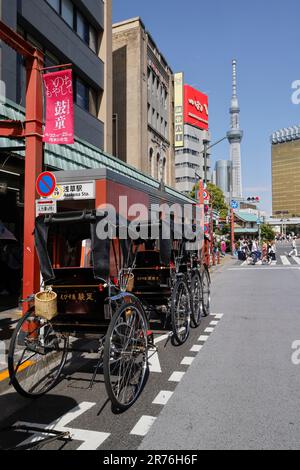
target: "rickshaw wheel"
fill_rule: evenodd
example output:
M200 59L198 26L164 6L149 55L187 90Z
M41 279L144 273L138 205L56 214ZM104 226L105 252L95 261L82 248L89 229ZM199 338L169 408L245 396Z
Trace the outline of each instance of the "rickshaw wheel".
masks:
M191 324L195 329L200 325L203 314L203 288L201 278L197 271L193 276L191 282Z
M207 267L205 266L201 274L202 283L203 289L203 315L206 317L210 315L211 295L211 284L210 275Z
M134 404L143 389L148 369L148 351L147 328L147 320L143 310L138 304L131 303L129 304L123 304L115 313L110 323L105 340L103 362L103 367L106 390L114 408L120 411L125 411Z
M173 333L174 337L178 344L182 345L187 339L189 335L190 329L191 311L189 290L186 282L182 280L178 280L175 285L172 293L171 302L171 321Z
M18 393L27 398L37 398L42 396L52 389L56 384L61 374L67 358L68 350L68 338L62 336L55 332L51 323L35 315L33 308L21 318L16 327L10 343L8 357L8 369L11 383Z

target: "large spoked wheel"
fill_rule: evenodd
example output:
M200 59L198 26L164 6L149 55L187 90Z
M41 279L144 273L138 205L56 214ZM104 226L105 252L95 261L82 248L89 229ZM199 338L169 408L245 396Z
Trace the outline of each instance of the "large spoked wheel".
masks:
M114 408L120 411L124 411L134 404L141 392L143 388L148 368L147 320L143 310L138 304L131 303L122 305L115 313L108 329L105 341L103 361L103 367L106 390Z
M203 314L206 318L206 316L210 315L211 297L211 284L210 275L207 267L206 266L202 272L202 276L203 296Z
M9 348L8 359L8 367L11 383L18 393L28 398L37 398L45 394L55 386L62 372L68 353L68 338L61 335L56 332L50 322L34 315L34 311L31 310L19 321L13 334Z
M191 282L191 326L196 328L200 325L203 314L203 288L201 278L198 272L193 275Z
M190 329L190 321L191 317L190 306L190 299L189 290L186 282L182 280L178 280L175 285L172 293L171 304L171 318L173 334L175 339L180 345L184 343L187 339L189 335Z

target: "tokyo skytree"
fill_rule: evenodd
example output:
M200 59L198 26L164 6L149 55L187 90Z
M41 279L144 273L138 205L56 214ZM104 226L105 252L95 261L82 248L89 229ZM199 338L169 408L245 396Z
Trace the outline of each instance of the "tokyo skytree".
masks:
M243 132L240 128L240 111L238 99L237 94L237 71L236 73L237 63L234 59L232 63L233 92L231 102L230 112L231 116L231 127L227 135L230 145L230 159L232 163L232 198L242 198L242 182L241 159L241 143L243 136Z

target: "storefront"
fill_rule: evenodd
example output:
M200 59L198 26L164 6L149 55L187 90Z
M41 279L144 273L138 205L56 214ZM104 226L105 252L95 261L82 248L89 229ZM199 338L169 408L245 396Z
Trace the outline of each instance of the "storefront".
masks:
M14 278L11 274L7 259L3 257L3 262L1 266L1 278L3 283L8 277L12 279L11 284L0 285L0 311L16 307L20 296L21 285L23 238L23 218L24 166L24 142L14 139L0 138L0 219L7 230L11 232L16 240L8 242L15 245L10 251L20 251L19 259L21 266ZM76 138L74 145L54 145L44 144L44 170L63 171L82 170L76 177L80 179L91 179L93 172L109 171L111 175L106 190L112 200L118 184L127 182L128 186L139 191L143 189L149 196L149 202L159 202L159 182L114 157L104 153L95 147ZM24 121L24 109L7 100L6 103L0 103L0 119L7 119ZM191 202L191 200L171 188L165 187L168 202L176 201L179 197L183 202ZM35 180L31 183L35 186Z

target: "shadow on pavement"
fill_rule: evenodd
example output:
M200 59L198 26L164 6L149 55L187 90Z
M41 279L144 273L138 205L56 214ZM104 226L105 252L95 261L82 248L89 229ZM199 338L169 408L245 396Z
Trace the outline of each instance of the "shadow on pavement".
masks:
M19 320L4 319L2 320L0 320L0 341L2 341L10 339L13 333L15 326L18 321Z
M14 424L20 421L28 423L49 424L58 419L79 405L77 401L70 397L55 395L48 395L36 400L30 400L22 398L17 393L13 392L0 396L0 408L1 412L0 431L0 449L6 449L17 446L31 435L25 432L18 432L8 429ZM3 420L3 410L5 412Z

